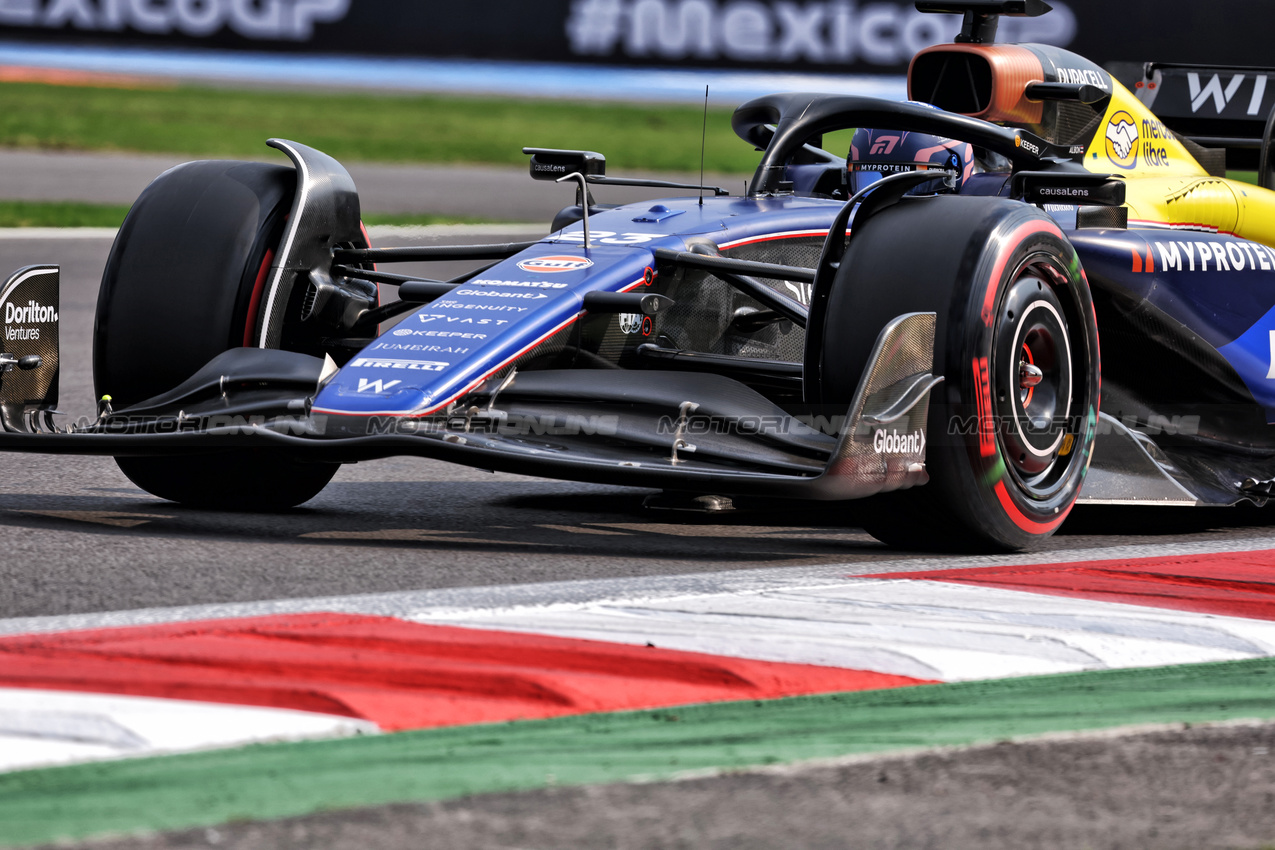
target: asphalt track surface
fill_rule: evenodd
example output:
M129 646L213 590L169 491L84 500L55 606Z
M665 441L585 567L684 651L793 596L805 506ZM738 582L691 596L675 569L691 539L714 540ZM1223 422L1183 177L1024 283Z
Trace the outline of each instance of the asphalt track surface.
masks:
M366 850L485 848L576 850L660 848L671 850L765 850L797 847L824 850L1043 850L1269 848L1275 814L1275 727L1241 724L1144 732L1113 741L1111 735L1068 735L1033 744L1008 743L795 768L779 766L674 782L555 788L434 803L407 804L85 843L85 850L178 850L218 847L240 850L306 850L357 847Z
M780 566L847 564L903 558L853 527L853 507L768 504L723 518L647 511L641 501L651 491L551 481L479 471L412 457L345 466L319 498L283 515L195 511L150 497L123 478L109 458L10 455L3 458L5 484L0 489L0 547L10 554L0 565L0 617L27 617L170 606L585 579L669 575ZM90 344L98 281L112 239L8 237L0 241L0 268L52 261L63 266L61 407L73 418L93 415ZM1079 513L1047 546L1055 551L1144 544L1152 555L1174 545L1266 536L1267 510L1143 511L1093 508ZM486 231L479 241L507 238ZM525 228L508 236L527 239ZM424 241L461 239L459 234Z
M109 459L5 456L0 498L0 618L54 617L149 608L452 589L501 598L519 585L587 579L687 577L702 573L789 567L864 569L864 565L914 556L885 549L853 526L853 507L766 506L726 517L670 516L642 508L643 490L557 482L470 470L419 459L392 459L345 467L319 497L296 511L265 515L190 510L152 498L128 482ZM1124 740L978 748L965 752L767 773L752 771L689 782L552 790L416 806L392 806L153 837L140 846L333 847L668 847L715 846L1032 847L1264 847L1274 834L1258 815L1275 810L1270 762L1270 729L1171 730ZM1260 546L1270 535L1267 511L1138 511L1082 508L1047 548L1070 557L1124 545L1146 554L1231 545ZM97 285L111 237L11 235L0 240L0 268L50 261L62 265L62 408L74 417L92 413L90 345ZM476 242L528 237L527 231L485 232L468 237ZM466 237L455 231L421 241L457 241Z
M556 211L574 202L574 189L531 179L527 167L507 166L409 165L344 163L359 189L362 210L379 213L425 213L491 221L542 222L547 226ZM0 200L73 201L119 205L130 205L153 178L169 168L189 160L191 156L0 150ZM661 189L608 186L591 189L599 203L631 203L654 197L688 193ZM610 163L612 176L642 176L674 182L698 183L698 174L655 174L624 171L621 163ZM706 185L717 185L739 194L748 175L705 174ZM290 165L284 155L262 144L260 161ZM511 147L534 143L534 139L511 139Z

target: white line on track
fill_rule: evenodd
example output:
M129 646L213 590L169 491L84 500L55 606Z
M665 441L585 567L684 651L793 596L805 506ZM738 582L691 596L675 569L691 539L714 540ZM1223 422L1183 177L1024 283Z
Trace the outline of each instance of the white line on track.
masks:
M56 691L0 688L0 771L111 758L144 756L273 741L336 737L379 732L375 724L349 718L284 709L235 706L178 700Z
M975 680L1093 670L1237 660L1275 655L1275 623L985 587L971 587L936 581L843 579L840 584L807 589L793 588L746 594L722 593L664 599L445 613L421 612L410 618L417 622L605 641L771 661L820 665L947 681Z
M463 613L544 606L613 604L724 594L739 595L843 586L848 578L877 573L1157 557L1166 557L1275 549L1275 534L1265 536L1167 544L1153 544L1056 551L1022 555L910 558L811 567L773 568L661 576L436 589L373 594L224 603L0 620L0 634L36 633L317 611L327 611L400 618L457 616Z
M32 227L28 228L0 228L0 240L10 241L72 239L114 239L117 232L117 228L93 227L72 227L64 228L42 227Z

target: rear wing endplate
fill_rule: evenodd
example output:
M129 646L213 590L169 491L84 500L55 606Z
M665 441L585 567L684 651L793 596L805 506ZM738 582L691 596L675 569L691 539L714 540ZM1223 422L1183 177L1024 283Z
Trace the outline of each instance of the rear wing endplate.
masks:
M1149 62L1139 66L1112 66L1112 72L1132 89L1139 100L1175 133L1205 148L1225 149L1228 169L1256 170L1268 120L1275 105L1275 68L1182 64Z

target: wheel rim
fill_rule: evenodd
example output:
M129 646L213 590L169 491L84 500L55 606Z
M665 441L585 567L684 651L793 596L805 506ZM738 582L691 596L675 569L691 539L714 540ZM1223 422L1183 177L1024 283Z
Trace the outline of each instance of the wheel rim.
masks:
M1028 258L1018 269L1003 300L995 335L992 391L998 414L997 438L1008 476L1027 499L1046 501L1065 488L1071 463L1078 402L1076 357L1084 355L1084 341L1075 337L1081 327L1058 294L1069 295L1069 278L1053 256L1043 255Z

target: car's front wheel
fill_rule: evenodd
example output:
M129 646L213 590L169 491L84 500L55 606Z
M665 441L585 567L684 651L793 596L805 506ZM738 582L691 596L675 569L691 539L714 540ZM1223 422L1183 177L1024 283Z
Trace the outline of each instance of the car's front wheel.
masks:
M262 307L262 294L297 186L294 169L258 163L204 161L188 163L166 172L149 185L131 209L112 247L99 292L94 337L94 382L97 395L110 395L117 410L170 390L224 350L254 344ZM263 451L229 451L221 453L170 457L117 457L118 466L131 481L154 496L186 504L226 509L277 509L295 506L316 496L336 473L339 464L305 463Z
M853 507L854 514L869 533L893 546L916 549L1026 549L1038 544L1060 526L1080 494L1096 435L1100 371L1097 328L1090 291L1074 249L1053 220L1030 206L996 198L937 197L904 200L858 226L823 310L811 320L823 322L821 350L806 353L819 385L807 389L824 405L849 404L877 330L895 315L919 311L936 313L934 372L946 380L932 391L928 421L927 466L931 481L920 488L875 496Z

